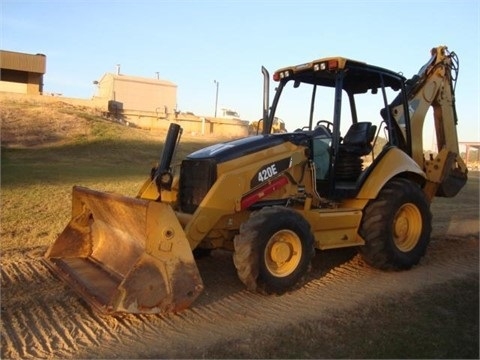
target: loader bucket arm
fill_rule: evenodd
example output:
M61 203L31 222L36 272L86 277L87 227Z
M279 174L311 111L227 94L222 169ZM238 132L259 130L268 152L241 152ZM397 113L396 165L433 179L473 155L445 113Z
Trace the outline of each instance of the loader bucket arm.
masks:
M51 269L77 291L91 305L105 313L125 312L130 313L159 313L182 310L190 305L203 290L203 284L188 241L173 209L167 204L92 190L81 187L74 187L72 197L72 219L45 255L45 260Z

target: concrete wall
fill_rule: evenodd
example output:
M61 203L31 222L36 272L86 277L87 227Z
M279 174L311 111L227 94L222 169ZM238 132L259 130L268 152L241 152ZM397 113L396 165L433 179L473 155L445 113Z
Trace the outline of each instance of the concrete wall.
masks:
M146 129L154 130L167 130L171 121L180 124L185 132L192 135L208 136L210 135L232 137L239 137L248 136L249 132L249 121L216 118L208 117L204 117L181 113L174 115L170 115L166 117L160 117L153 113L148 114L147 112L141 114L137 113L126 113L123 121L129 126L135 126Z

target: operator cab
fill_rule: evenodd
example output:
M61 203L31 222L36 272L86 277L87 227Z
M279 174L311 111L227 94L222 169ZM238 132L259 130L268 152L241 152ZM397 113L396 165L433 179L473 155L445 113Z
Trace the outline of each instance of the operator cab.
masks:
M273 80L278 82L274 98L267 116L265 130L269 131L268 124L276 117L282 117L287 125L296 127L295 132L304 132L311 137L310 145L311 162L316 177L317 191L321 196L332 199L338 199L356 196L367 174L376 164L386 148L396 146L407 152L410 141L408 111L402 111L406 116L396 119L395 110L388 106L395 99L397 106L402 106L407 110L407 103L403 93L405 78L401 75L386 69L339 57L316 60L306 64L280 69L274 73ZM383 118L380 114L381 109L391 109L382 112Z

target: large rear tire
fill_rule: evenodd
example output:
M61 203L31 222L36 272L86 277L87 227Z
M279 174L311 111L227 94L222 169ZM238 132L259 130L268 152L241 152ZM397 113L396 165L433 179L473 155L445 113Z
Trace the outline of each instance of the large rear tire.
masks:
M405 179L400 178L389 181L374 200L370 201L365 209L359 234L365 239L365 245L359 248L363 257L368 264L381 269L408 269L417 264L425 254L430 239L432 215L429 208L429 204L423 192L417 184Z
M298 213L291 209L279 207L266 207L251 214L249 220L242 224L239 234L234 239L235 252L233 258L240 280L252 291L281 294L294 288L309 270L314 251L314 242L309 223Z

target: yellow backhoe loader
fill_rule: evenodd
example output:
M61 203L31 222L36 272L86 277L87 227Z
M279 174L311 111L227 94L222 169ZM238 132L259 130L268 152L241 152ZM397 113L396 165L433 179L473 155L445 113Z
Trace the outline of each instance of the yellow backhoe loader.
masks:
M435 196L454 197L467 182L467 169L459 154L454 91L458 72L458 57L443 45L431 50L431 58L411 80L396 72L341 57L331 57L281 69L272 74L277 86L271 105L268 97L270 76L264 67L264 96L262 134L210 146L192 153L176 165L171 163L182 131L178 124L171 124L159 162L134 198L77 187L73 188L72 219L44 256L46 263L84 297L86 301L103 312L156 313L181 310L189 306L203 290L203 284L193 254L194 249L230 249L240 280L252 291L281 294L299 287L317 249L357 247L367 263L382 269L407 269L417 264L425 253L429 242L432 218L429 205ZM438 155L424 159L423 137L425 116L432 108ZM293 113L299 129L285 133L271 133L272 125L276 116L286 120Z

